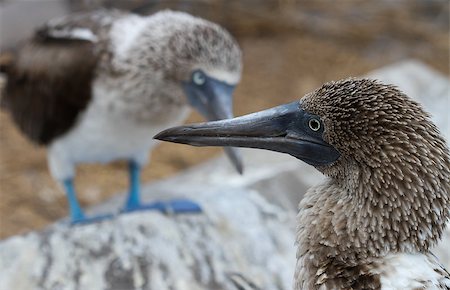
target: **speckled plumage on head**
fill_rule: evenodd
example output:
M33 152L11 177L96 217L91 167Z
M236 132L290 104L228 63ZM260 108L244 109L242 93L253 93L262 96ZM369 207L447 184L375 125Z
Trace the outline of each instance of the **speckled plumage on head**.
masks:
M242 68L241 59L241 52L231 36L219 26L215 25L195 25L187 29L179 30L174 33L167 45L174 54L173 73L179 80L184 80L189 73L196 68L202 68L214 75L215 73L228 72L236 73L236 76L240 76ZM230 75L226 79L233 84L239 80ZM185 69L190 67L190 70Z

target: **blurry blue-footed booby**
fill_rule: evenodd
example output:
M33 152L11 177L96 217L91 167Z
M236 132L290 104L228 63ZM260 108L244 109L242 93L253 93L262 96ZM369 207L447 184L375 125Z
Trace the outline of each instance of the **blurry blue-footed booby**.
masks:
M86 162L108 162L120 159L129 161L130 189L124 210L153 209L176 212L197 212L201 210L196 203L186 200L142 204L140 197L140 170L147 162L150 149L157 144L152 137L161 130L183 122L192 107L209 120L218 120L232 117L233 91L240 79L242 66L240 48L230 34L214 23L180 12L164 11L145 17L116 10L100 10L95 12L75 14L52 20L36 31L35 35L18 50L13 61L6 69L8 77L2 104L11 114L18 127L34 142L48 146L48 163L52 176L63 184L67 194L72 222L85 222L96 218L86 218L77 200L73 183L76 164ZM238 171L243 172L240 157L235 149L227 147L226 152Z
M450 289L450 275L431 252L431 248L440 240L450 215L450 156L446 142L421 106L394 87L367 79L348 79L325 84L299 101L233 119L171 128L158 134L155 138L162 140L199 146L234 146L266 149L289 154L313 166L329 178L323 183L309 189L300 203L297 228L297 261L294 283L295 290L329 290L333 289L376 290ZM246 281L235 279L239 289L257 289Z

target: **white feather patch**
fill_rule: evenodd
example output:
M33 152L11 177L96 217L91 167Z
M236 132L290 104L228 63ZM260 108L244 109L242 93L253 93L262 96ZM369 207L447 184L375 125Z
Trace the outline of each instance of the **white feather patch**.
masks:
M94 43L98 41L98 39L96 35L90 30L85 28L73 28L71 29L59 29L50 31L49 34L51 37L58 38L67 39L82 40L89 41Z
M381 280L382 290L391 290L424 289L435 290L442 289L449 289L450 285L450 280L443 267L432 254L425 254L417 253L413 254L403 253L398 254L391 254L383 258L382 265L378 268L371 271L375 274L380 274Z

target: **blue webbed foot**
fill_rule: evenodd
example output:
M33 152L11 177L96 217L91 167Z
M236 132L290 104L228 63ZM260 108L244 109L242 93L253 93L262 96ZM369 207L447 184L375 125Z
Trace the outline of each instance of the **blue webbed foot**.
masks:
M201 213L202 211L200 205L190 200L186 199L172 199L174 200L161 201L157 201L147 204L142 204L128 205L124 208L123 212L130 212L142 210L155 210L159 211L163 213L172 213L176 214L181 213Z
M115 216L112 214L103 214L105 215L100 215L89 217L88 215L87 217L85 216L77 218L71 218L70 224L73 225L79 225L93 223L100 222L109 219L111 219Z
M188 199L174 199L169 201L169 205L171 210L175 213L198 213L202 212L200 205Z
M136 162L130 161L129 163L129 167L130 187L128 196L124 207L123 212L130 212L142 210L156 210L165 213L197 213L202 212L201 207L196 203L192 201L185 199L177 199L165 201L157 201L147 204L141 203L140 192L140 174L141 168Z

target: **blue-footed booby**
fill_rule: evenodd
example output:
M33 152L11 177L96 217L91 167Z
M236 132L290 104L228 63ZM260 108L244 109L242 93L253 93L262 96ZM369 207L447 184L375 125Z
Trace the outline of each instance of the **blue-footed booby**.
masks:
M198 205L187 200L141 204L139 182L141 168L147 163L149 152L157 143L152 137L162 129L182 123L188 115L189 107L194 108L208 120L218 120L232 117L233 91L240 79L242 69L240 48L232 36L218 25L182 12L164 11L145 17L116 10L100 10L93 12L75 14L51 20L36 31L35 35L18 50L14 58L14 62L7 67L7 82L2 103L10 112L15 123L33 142L48 146L48 162L51 175L64 186L69 203L71 221L75 223L95 220L96 216L87 219L77 200L73 183L76 164L86 162L99 162L104 163L120 159L129 161L130 191L123 210L154 209L175 212L197 212L201 210ZM233 147L224 148L237 170L243 172L240 157Z
M259 148L287 153L313 166L328 177L324 183L310 188L299 205L297 233L297 261L294 282L295 290L332 289L450 289L450 275L438 262L430 250L440 239L450 214L450 161L449 150L443 138L422 107L396 88L373 80L353 78L327 83L298 101L234 119L175 127L162 132L154 137L161 140L200 146L229 146Z

